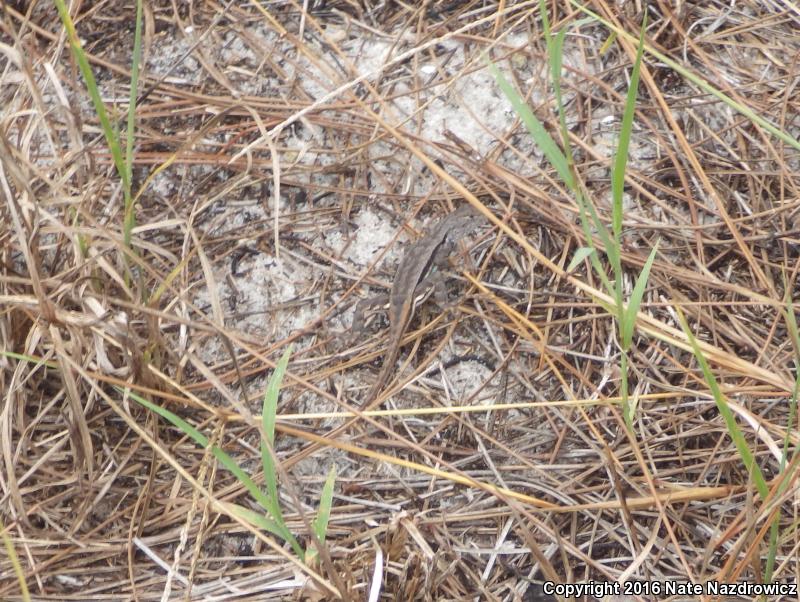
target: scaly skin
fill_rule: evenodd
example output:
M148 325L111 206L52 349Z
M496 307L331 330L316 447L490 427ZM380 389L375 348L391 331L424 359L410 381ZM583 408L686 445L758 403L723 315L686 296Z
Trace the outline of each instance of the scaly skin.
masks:
M440 266L446 263L457 241L480 223L481 215L469 205L465 204L451 214L439 221L429 233L410 246L398 267L389 298L389 317L390 325L388 349L381 369L375 383L371 386L359 408L359 412L367 411L376 405L399 353L403 336L413 314L415 303L419 296L418 289L426 286L425 280L434 266ZM323 446L319 443L315 443L296 455L287 463L287 467L312 454ZM359 418L354 418L326 434L326 438L333 438L350 428Z
M400 263L393 282L390 296L389 315L390 328L388 349L380 372L376 380L366 395L360 407L361 412L374 406L377 399L386 382L398 356L403 336L414 311L419 285L423 282L433 266L443 264L452 252L455 243L478 223L479 215L470 205L466 204L444 218L426 235L409 248Z

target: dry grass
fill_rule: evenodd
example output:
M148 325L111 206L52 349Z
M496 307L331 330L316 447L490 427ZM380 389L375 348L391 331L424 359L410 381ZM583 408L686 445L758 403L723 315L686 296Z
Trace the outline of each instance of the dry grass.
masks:
M640 400L633 434L626 431L619 407L619 356L613 320L599 303L601 287L586 264L570 275L564 269L584 242L576 205L547 170L483 67L487 48L549 128L557 129L536 2L459 2L427 5L345 1L304 13L302 3L232 4L146 4L143 90L138 104L134 191L139 191L132 250L123 246L123 205L117 176L51 4L4 3L0 29L0 252L0 380L0 514L34 600L162 600L366 599L377 559L383 560L378 579L384 600L535 600L533 581L763 581L772 516L780 517L775 579L793 582L798 574L794 463L781 470L778 456L787 435L792 453L798 436L789 419L796 353L783 313L785 290L795 291L798 256L798 153L646 54L629 168L623 260L637 274L657 238L661 243L641 312L631 360L633 389ZM677 13L661 2L649 15L648 43L796 138L800 14L789 4L681 2ZM388 341L381 323L351 347L342 344L354 302L387 284L405 241L466 197L482 204L493 217L460 251L468 272L452 282L457 311L419 310L382 409L345 433L326 435L343 421L329 414L357 407ZM251 505L242 486L205 451L121 393L125 386L186 418L257 476L259 399L276 358L293 341L296 349L281 398L276 445L283 505L293 532L305 540L327 470L336 463L338 478L328 538L319 562L305 567L282 544L224 512L221 501ZM609 170L633 54L589 22L567 34L564 85L576 170L600 214L609 216ZM128 91L133 7L89 3L72 13L108 105L119 119ZM686 315L772 489L768 502L759 499L676 319L675 307ZM635 35L642 20L636 6L591 1L590 8ZM9 558L0 558L0 600L22 599ZM557 3L556 29L582 18L565 3Z

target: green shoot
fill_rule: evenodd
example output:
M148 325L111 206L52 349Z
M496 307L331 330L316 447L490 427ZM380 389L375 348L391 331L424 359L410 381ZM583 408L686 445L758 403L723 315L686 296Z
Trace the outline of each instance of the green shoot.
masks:
M296 555L308 562L316 557L316 549L303 549L286 524L279 500L278 481L274 462L273 449L278 397L282 380L287 368L291 348L289 348L278 362L265 391L262 414L263 437L261 443L262 464L266 491L257 485L252 477L245 472L229 455L217 446L211 446L212 455L242 483L255 501L266 513L260 513L236 504L226 503L225 507L238 517L261 529L281 538L289 544ZM187 422L175 414L129 391L131 398L168 421L203 448L209 447L209 439ZM331 469L323 487L318 513L311 525L317 540L325 541L332 503L335 480L335 470Z
M786 426L780 465L780 472L783 477L778 487L777 495L781 495L789 484L790 480L785 473L788 460L790 439L790 435L794 430L797 417L797 402L800 391L800 333L792 304L791 295L793 288L788 282L784 284L786 308L784 312L787 328L795 349L795 380L790 401L788 422ZM765 569L765 582L771 582L774 570L778 548L779 524L779 515L776 515L770 527L770 534ZM792 457L793 462L798 452L796 447Z
M0 516L0 536L6 550L7 556L10 561L20 587L20 597L25 602L30 602L31 598L25 579L24 571L12 542Z
M720 413L725 423L726 428L738 451L746 469L751 474L757 490L762 499L766 499L769 494L769 488L752 452L748 446L744 436L739 427L725 397L722 393L711 369L683 315L679 308L676 308L678 317L683 330L689 340L691 346Z
M137 94L139 69L141 58L142 6L142 0L137 0L136 24L133 57L131 69L131 85L127 119L127 130L125 156L123 156L117 124L112 124L105 106L103 102L86 53L83 48L68 10L63 0L55 0L56 7L67 34L72 51L84 80L111 154L112 160L122 183L124 205L123 242L128 249L131 245L131 233L135 225L133 198L131 189L136 100Z
M633 125L646 26L646 16L641 27L638 49L631 76L631 85L627 94L620 135L612 169L612 216L610 229L603 222L591 202L587 200L573 173L572 154L568 136L561 84L565 30L552 34L544 0L540 4L544 34L548 49L550 72L558 110L563 150L558 146L522 98L492 63L488 65L497 83L526 127L532 138L568 189L574 194L579 210L582 229L589 246L578 249L570 264L568 272L588 258L606 290L614 298L614 306L609 309L616 318L621 355L620 364L622 376L621 388L626 426L632 431L635 405L629 398L629 386L628 355L631 349L636 319L641 304L658 248L658 242L654 246L637 279L631 295L626 304L624 292L624 274L622 264L622 237L623 195L629 148ZM613 279L609 278L601 262L594 240L595 235L599 238L613 272Z

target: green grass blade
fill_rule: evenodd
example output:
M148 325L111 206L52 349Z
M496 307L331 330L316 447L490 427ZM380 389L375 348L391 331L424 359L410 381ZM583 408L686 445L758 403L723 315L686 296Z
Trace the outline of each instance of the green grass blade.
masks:
M332 466L325 481L321 494L318 513L312 524L316 537L321 541L325 541L332 505L334 488L336 477L336 471L335 466Z
M792 304L791 293L793 287L785 282L785 304L784 315L789 335L793 343L795 354L795 379L791 397L789 401L789 411L783 444L783 452L780 464L780 472L781 478L776 495L781 495L792 481L791 475L785 473L789 453L790 435L794 431L797 415L797 402L800 391L800 333ZM780 516L776 515L771 525L767 555L764 572L766 583L771 582L778 551L778 542L780 522ZM793 461L798 451L796 447L793 456Z
M157 414L171 423L194 441L199 446L205 449L209 446L209 439L190 424L172 412L147 400L134 393L129 391L128 395L138 403ZM252 480L235 462L228 454L216 446L212 446L211 451L224 467L234 474L258 503L263 506L268 502L264 493Z
M317 540L321 543L325 541L327 535L327 531L332 505L336 473L335 467L332 465L325 482L321 494L319 507L317 515L312 523L312 529ZM311 564L319 554L314 543L314 547L309 546L306 552L306 563Z
M24 571L20 562L18 556L5 527L2 520L2 516L0 516L0 537L3 541L4 546L6 550L7 556L10 562L20 588L20 598L25 602L30 602L31 598L25 579Z
M136 101L138 94L139 69L141 61L142 49L142 21L143 4L142 0L136 0L136 11L134 41L134 45L131 68L131 79L127 120L125 165L127 176L130 182L132 178L132 172L133 150L135 129Z
M734 100L666 55L650 46L646 46L646 51L660 61L699 87L707 93L713 96L761 127L776 137L797 150L800 150L800 141L762 117L754 110ZM617 35L635 43L635 38L625 31L617 27L596 13L590 10L579 0L569 0L573 6L604 26Z
M215 445L210 448L212 453L222 466L231 472L245 487L254 500L268 512L278 501L273 502L241 467L225 452ZM137 402L167 420L202 447L206 449L209 445L209 439L190 424L172 412L153 403L129 391L128 395ZM284 523L281 516L271 514L274 519L278 535L284 538L290 544L297 555L302 558L302 549Z
M623 405L623 413L626 426L631 434L634 432L633 424L636 408L636 404L631 402L629 395L629 373L628 356L627 352L623 350L620 355L620 395Z
M611 247L613 253L613 247L611 239L607 230L600 220L593 206L585 202L580 193L576 195L575 199L579 207L581 225L588 246L596 251L591 226L593 223L601 242L607 250ZM616 289L610 282L600 261L598 253L596 252L588 256L596 273L601 280L607 292L616 298Z
M139 67L141 62L142 48L142 19L143 5L142 0L136 0L136 12L134 45L131 68L131 76L127 120L125 158L125 177L127 182L132 182L133 149L135 134L136 101L138 94ZM134 201L132 195L125 195L125 211L123 229L123 239L126 246L130 247L133 229L135 225Z
M270 445L274 443L274 435L280 387L287 368L289 359L292 349L291 344L284 353L277 363L266 388L262 405L262 423L263 433ZM268 466L264 466L265 472Z
M783 443L783 456L780 467L781 471L784 470L787 462L790 440L789 434L793 432L797 416L797 401L800 394L800 332L792 305L791 294L792 286L785 286L785 300L786 306L784 313L787 325L787 329L794 346L795 352L795 380L791 398L790 399L790 410Z
M542 19L543 31L547 47L547 54L549 58L550 72L558 114L563 151L565 155L569 172L573 173L574 160L571 146L569 142L569 133L566 121L566 113L562 94L561 77L563 62L563 47L567 29L563 26L553 37L545 0L540 0L539 5L540 14ZM592 21L586 16L584 19L571 23L570 28L578 28Z
M566 156L568 167L572 166L573 162L571 148L569 141L569 133L566 120L566 112L563 100L561 82L561 74L563 62L563 46L565 38L566 29L561 29L554 38L551 50L551 76L553 83L562 141L562 147Z
M581 197L581 206L586 207L591 218L591 222L604 247L606 255L611 263L616 281L620 283L621 273L621 258L618 244L616 242L598 214L592 203L585 200ZM615 289L608 291L616 296L617 287L613 287Z
M627 352L630 348L635 327L636 316L639 310L645 289L648 283L649 275L660 243L660 239L656 243L650 253L637 279L623 316L623 321L621 325L621 343L623 351Z
M63 0L54 0L60 17L66 31L69 42L86 85L110 150L113 162L121 179L126 200L130 197L130 184L118 138L115 134L99 92L97 84L85 53L82 47L70 15Z
M563 102L561 83L561 76L563 61L563 47L566 31L564 27L553 36L549 21L545 0L539 0L539 7L543 28L543 34L545 39L549 61L550 73L558 113L562 142L562 146L571 174L572 156L566 121L566 114Z
M6 350L0 350L0 357L6 357L30 363L33 365L32 370L33 371L37 370L40 365L44 366L51 369L58 370L60 365L55 361L46 361L41 358L37 358L32 356L18 353Z
M752 479L761 498L766 499L769 494L769 488L765 479L733 415L703 354L680 309L676 308L678 317L683 330L689 340L696 358L702 370L705 379L711 391L719 411L722 416L729 434L735 445L746 468Z
M260 529L282 538L285 536L280 526L275 522L262 514L249 509L240 505L228 502L222 502L226 509L232 514L244 520L254 526Z
M552 50L549 39L551 29L545 0L539 0L539 9L540 17L542 21L543 32L545 36L545 40L547 44L548 54Z
M641 64L644 46L644 37L647 19L646 12L642 22L637 53L631 75L631 82L628 90L620 133L619 141L612 171L611 183L612 187L612 230L614 237L618 244L621 240L623 205L623 197L625 177L628 159L628 151L631 137L638 90Z
M262 423L263 435L267 441L262 440L260 447L264 479L269 497L272 503L268 509L273 517L282 521L282 512L280 508L277 484L277 475L273 460L272 448L274 441L275 426L280 387L287 368L292 348L290 344L278 362L265 390L262 406Z
M302 559L304 555L303 550L298 541L290 531L283 520L274 520L262 514L236 504L230 503L225 503L225 505L232 513L255 526L263 529L281 538L288 543L297 557Z
M588 257L596 251L591 247L581 247L576 250L567 268L567 273L570 273Z
M550 164L555 168L561 179L569 189L574 191L576 187L575 181L569 168L566 157L538 119L521 97L493 63L489 62L488 67L500 89L511 103L514 110L524 124L534 141L541 150Z
M209 445L209 439L189 423L170 411L155 404L131 391L127 391L127 394L138 403L143 406L169 421L186 435L196 442L200 447L205 448Z

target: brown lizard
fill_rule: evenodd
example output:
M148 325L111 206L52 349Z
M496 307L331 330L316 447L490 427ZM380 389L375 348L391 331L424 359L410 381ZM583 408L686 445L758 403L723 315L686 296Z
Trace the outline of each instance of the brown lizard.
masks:
M458 241L479 223L480 214L468 204L464 204L455 211L439 221L428 233L410 246L398 266L388 299L389 303L388 317L390 325L388 346L380 372L358 409L362 411L370 409L383 388L398 356L403 336L417 304L430 294L432 282L430 282L433 269L443 267ZM441 304L446 300L446 292L442 288L443 283L440 279L436 292ZM357 308L354 320L354 329L360 329L362 308ZM374 301L368 300L369 304L374 305Z
M465 204L441 220L425 235L409 247L399 265L389 295L380 295L359 303L353 322L353 331L358 332L363 324L364 306L384 305L388 299L390 329L388 347L381 370L359 407L359 411L367 411L375 405L398 356L404 334L416 305L430 293L430 276L433 268L442 266L447 261L457 242L480 222L480 214L469 205ZM287 463L287 467L306 457L320 448L320 444L313 444L296 455ZM352 426L357 419L353 418L328 433L326 437L334 437Z

